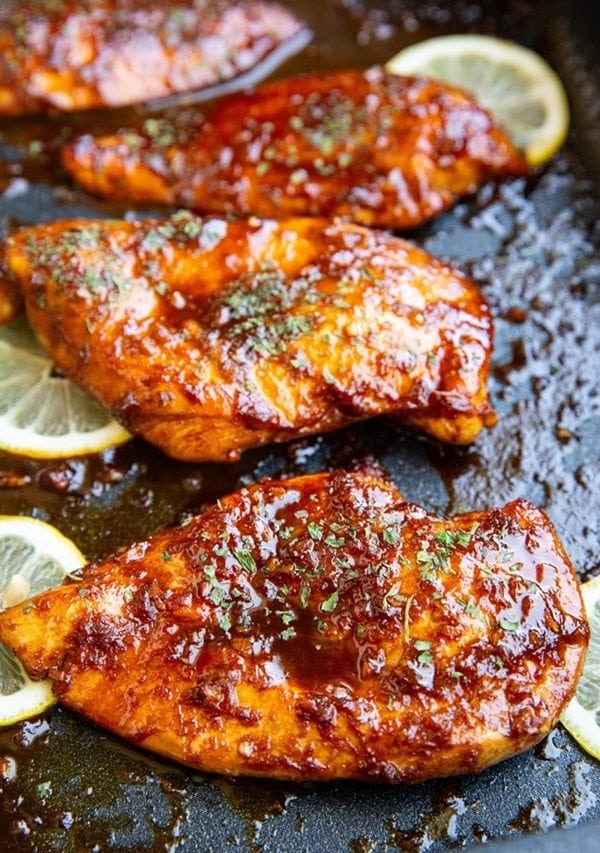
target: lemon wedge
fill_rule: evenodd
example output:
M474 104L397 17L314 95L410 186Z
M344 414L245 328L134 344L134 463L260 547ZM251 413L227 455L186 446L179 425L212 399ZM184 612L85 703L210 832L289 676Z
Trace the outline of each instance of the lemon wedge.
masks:
M66 574L83 566L86 560L76 546L51 525L25 516L0 516L0 610L17 604L31 596L62 583ZM30 679L17 659L6 647L0 644L0 726L10 725L42 712L55 703L50 680L34 681Z
M492 113L524 155L530 166L537 166L551 158L564 142L569 128L569 107L564 87L555 72L538 54L515 43L493 37L474 35L457 35L434 38L412 45L389 60L386 67L391 73L424 76L442 80L467 90Z
M0 449L10 452L37 458L52 458L67 457L97 452L128 440L130 436L121 425L114 421L106 410L66 378L53 375L53 363L38 343L24 320L20 319L0 328Z
M600 575L581 586L581 588L591 630L590 642L583 671L574 697L560 719L561 723L589 754L600 760Z

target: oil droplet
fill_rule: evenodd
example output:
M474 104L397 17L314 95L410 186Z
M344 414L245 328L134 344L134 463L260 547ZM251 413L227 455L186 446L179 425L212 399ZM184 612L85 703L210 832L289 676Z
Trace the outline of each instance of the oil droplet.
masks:
M592 787L592 780L587 776L593 769L591 765L584 761L573 762L569 770L569 788L550 800L546 796L532 803L521 811L517 817L508 827L522 832L544 831L555 826L568 826L577 824L597 804L598 798Z
M557 730L553 729L546 738L536 749L536 755L545 760L554 760L558 758L562 752L562 748L555 744L554 739L557 734Z
M388 821L387 828L389 844L398 848L406 853L423 853L436 843L448 841L456 841L458 837L458 818L468 810L464 799L453 795L447 795L441 799L440 803L428 814L421 814L421 824L409 830L402 830L395 827L392 821Z
M50 726L46 718L33 721L27 721L22 724L20 731L16 737L19 744L26 748L30 747L37 739L47 734L50 730Z

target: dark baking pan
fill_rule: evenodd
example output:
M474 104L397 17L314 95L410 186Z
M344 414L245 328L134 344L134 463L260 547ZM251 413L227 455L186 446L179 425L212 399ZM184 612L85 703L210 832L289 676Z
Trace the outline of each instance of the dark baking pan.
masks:
M475 197L414 234L415 241L472 275L480 284L498 319L492 391L501 422L469 448L447 448L375 421L334 434L250 453L232 467L173 463L140 441L95 457L65 462L42 462L0 456L1 483L0 512L32 514L57 524L92 559L174 521L186 512L241 485L265 477L378 462L408 496L439 512L480 509L524 495L545 508L553 519L583 579L597 573L600 466L600 399L598 392L600 329L600 247L591 170L600 175L597 127L596 48L600 34L587 3L554 6L525 0L500 2L401 0L377 7L350 0L294 3L315 31L314 42L275 73L380 62L411 41L446 32L476 31L502 35L535 47L556 63L569 87L577 122L566 149L537 176L482 189ZM151 759L59 707L46 716L0 733L1 780L0 834L2 850L266 850L314 851L433 850L499 840L499 850L563 850L569 844L596 851L600 816L600 765L584 754L560 726L541 746L476 776L398 787L353 784L293 785L202 777ZM142 110L45 120L32 119L2 126L0 213L4 228L68 216L123 214L124 208L96 202L70 186L55 162L55 140L79 129L142 120ZM588 824L569 835L564 829L578 823ZM530 834L554 829L542 838Z

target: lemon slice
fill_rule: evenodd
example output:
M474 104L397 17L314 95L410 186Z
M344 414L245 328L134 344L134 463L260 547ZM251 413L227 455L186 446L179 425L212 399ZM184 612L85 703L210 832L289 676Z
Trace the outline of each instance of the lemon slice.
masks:
M504 127L514 143L523 153L530 166L536 166L550 159L565 141L569 125L569 109L565 90L559 78L546 62L536 53L517 44L493 37L473 35L457 35L430 39L416 44L400 52L387 63L387 69L393 73L405 75L420 75L443 80L471 92L494 116Z
M130 439L129 435L122 426L112 419L109 413L66 378L54 375L52 362L37 342L24 320L20 320L0 328L0 449L36 458L51 458L75 456L100 451Z
M583 671L574 697L560 719L561 723L589 754L600 760L600 575L581 587L591 631L590 642Z
M31 596L62 583L66 574L80 568L86 561L76 546L51 525L25 516L0 516L0 609L15 605ZM0 643L0 725L10 725L41 712L55 703L50 680L32 681L25 672L17 658L4 646Z

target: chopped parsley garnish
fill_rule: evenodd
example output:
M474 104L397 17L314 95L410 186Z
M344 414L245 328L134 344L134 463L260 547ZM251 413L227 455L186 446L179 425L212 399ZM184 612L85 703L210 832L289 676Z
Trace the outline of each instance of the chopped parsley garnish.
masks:
M323 532L321 526L315 522L308 522L307 528L309 535L313 540L318 541L322 539Z
M209 596L210 600L217 606L220 606L223 602L226 596L226 592L224 588L219 586L213 586L210 592Z
M383 537L384 541L388 544L395 544L399 541L400 535L399 531L395 528L391 527L386 527L383 532Z
M456 540L458 544L462 547L468 547L470 544L473 537L479 526L478 522L475 522L469 531L458 531L456 534Z
M218 623L220 627L224 632L228 632L231 628L232 623L229 614L226 612L218 615L217 620L218 618Z
M299 596L301 605L303 608L307 608L309 602L311 589L307 583L302 583L300 589L300 594Z
M421 580L434 582L435 578L435 570L436 568L445 566L445 562L441 562L434 553L424 549L417 552L416 558L420 566L419 570Z
M321 610L325 612L333 612L336 608L338 604L339 596L339 591L335 590L330 596L321 603Z
M504 630L508 632L513 632L518 630L520 626L520 622L506 619L500 619L499 621L500 627Z
M256 563L251 553L246 549L240 549L235 551L235 556L237 560L244 569L252 574L257 571Z
M280 635L281 639L286 640L293 638L295 635L295 630L293 627L289 627L280 632Z
M450 557L457 546L464 548L468 547L478 526L475 522L469 531L452 531L444 529L439 530L434 536L435 546L433 550L427 545L417 552L416 558L420 566L420 580L434 582L437 572L447 570Z

